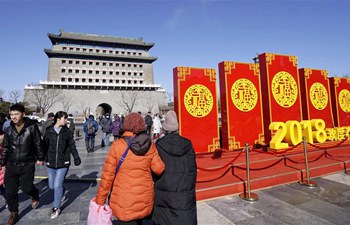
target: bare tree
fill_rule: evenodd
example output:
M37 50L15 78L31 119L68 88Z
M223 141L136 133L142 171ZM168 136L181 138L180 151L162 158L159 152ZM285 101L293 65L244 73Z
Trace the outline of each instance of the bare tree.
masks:
M152 110L154 107L154 100L152 96L146 96L146 100L145 101L147 110L150 112L152 112Z
M133 92L131 93L121 93L122 101L117 103L117 104L124 109L129 113L131 113L132 112L135 105L136 101L138 98L138 92Z
M168 102L171 103L169 102L174 102L174 96L173 92L166 92Z
M0 97L4 98L5 91L2 89L0 89Z
M62 93L60 90L56 89L33 89L31 92L32 96L33 97L28 100L37 107L42 114L43 115L56 103L61 100L61 97Z
M19 98L23 95L22 94L20 90L15 90L11 91L9 96L10 100L10 102L17 103Z
M70 96L63 96L62 98L61 96L61 101L63 108L64 111L68 113L70 108L72 105L72 98L74 97Z

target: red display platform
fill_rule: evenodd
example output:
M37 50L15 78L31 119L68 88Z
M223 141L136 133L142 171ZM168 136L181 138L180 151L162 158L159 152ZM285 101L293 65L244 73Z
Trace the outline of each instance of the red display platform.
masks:
M262 111L259 72L259 68L258 64L241 63L224 61L219 64L220 95L221 107L221 114L222 128L221 130L222 148L230 150L237 149L244 147L247 142L251 147L256 143L263 143L263 130Z
M302 103L303 109L303 120L320 119L324 120L327 128L333 128L334 126L333 116L331 106L330 88L329 87L328 72L325 70L319 70L313 69L303 68L299 69L301 96Z
M330 79L329 77L332 103L332 107L335 125L337 127L341 127L350 126L350 78L337 78L331 77Z
M174 108L178 116L179 124L179 134L191 140L195 150L195 152L211 152L220 148L218 114L218 106L216 80L216 74L215 69L182 67L177 67L173 69L174 89Z
M271 122L284 122L291 120L301 121L302 112L299 87L299 78L297 64L297 56L280 55L269 53L264 53L259 55L259 60L261 84L264 124L264 130L265 144L271 141L271 132L269 128Z
M213 158L213 154L197 154L197 164L198 172L197 177L196 192L197 200L203 200L230 195L239 194L247 191L247 178L245 158L245 153L240 151L223 151L220 158ZM300 145L296 148L289 151L280 152L274 151L263 152L259 149L251 150L249 154L250 162L250 186L252 192L261 189L279 185L303 181L307 178L306 173L303 146ZM314 145L307 144L310 178L311 179L333 173L342 172L346 171L350 174L350 141L344 141L330 142Z

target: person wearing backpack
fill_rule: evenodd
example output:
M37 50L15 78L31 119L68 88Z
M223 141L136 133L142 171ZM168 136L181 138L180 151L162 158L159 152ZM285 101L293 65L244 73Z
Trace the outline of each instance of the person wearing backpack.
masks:
M112 119L110 117L110 113L106 113L104 117L100 120L100 123L103 134L101 147L108 146L109 146L110 142L110 138L112 130Z
M95 141L95 136L98 130L98 125L96 121L95 122L94 117L93 115L89 115L89 117L85 122L83 126L84 134L85 132L85 137L86 149L88 153L94 151Z
M147 115L146 115L144 119L146 124L147 132L148 135L151 136L151 129L153 124L153 120L151 116L151 112L149 111Z

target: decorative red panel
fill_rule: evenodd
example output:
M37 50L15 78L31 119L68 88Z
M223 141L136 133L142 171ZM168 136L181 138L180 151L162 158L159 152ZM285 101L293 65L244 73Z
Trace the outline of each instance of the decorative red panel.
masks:
M332 109L334 118L335 126L338 127L350 126L350 78L337 78L331 77L330 79L329 77L332 103Z
M330 91L329 86L328 74L327 70L319 70L313 69L303 68L299 69L301 97L303 112L303 120L320 119L325 120L326 128L330 128L334 127L333 117L331 107Z
M263 129L262 112L261 97L259 73L259 68L258 64L241 63L224 61L219 64L220 96L221 109L222 127L222 148L231 150L244 147L245 143L247 143L251 146L256 143L263 142Z
M297 56L280 55L269 53L264 53L259 55L259 60L261 79L263 112L264 122L264 132L265 142L268 143L271 139L271 132L269 129L270 122L285 122L289 120L295 120L300 121L302 112L301 107L299 79L297 64Z
M195 152L211 152L220 148L218 114L217 88L216 85L216 74L215 69L182 67L177 67L173 69L174 87L174 107L179 119L179 131L181 135L191 140L194 146Z

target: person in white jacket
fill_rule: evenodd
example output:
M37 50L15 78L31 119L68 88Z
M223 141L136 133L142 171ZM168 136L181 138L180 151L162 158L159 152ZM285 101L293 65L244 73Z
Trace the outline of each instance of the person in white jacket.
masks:
M162 125L160 120L160 116L157 114L156 114L153 120L153 138L154 138L158 136L159 136L161 128L162 128Z

